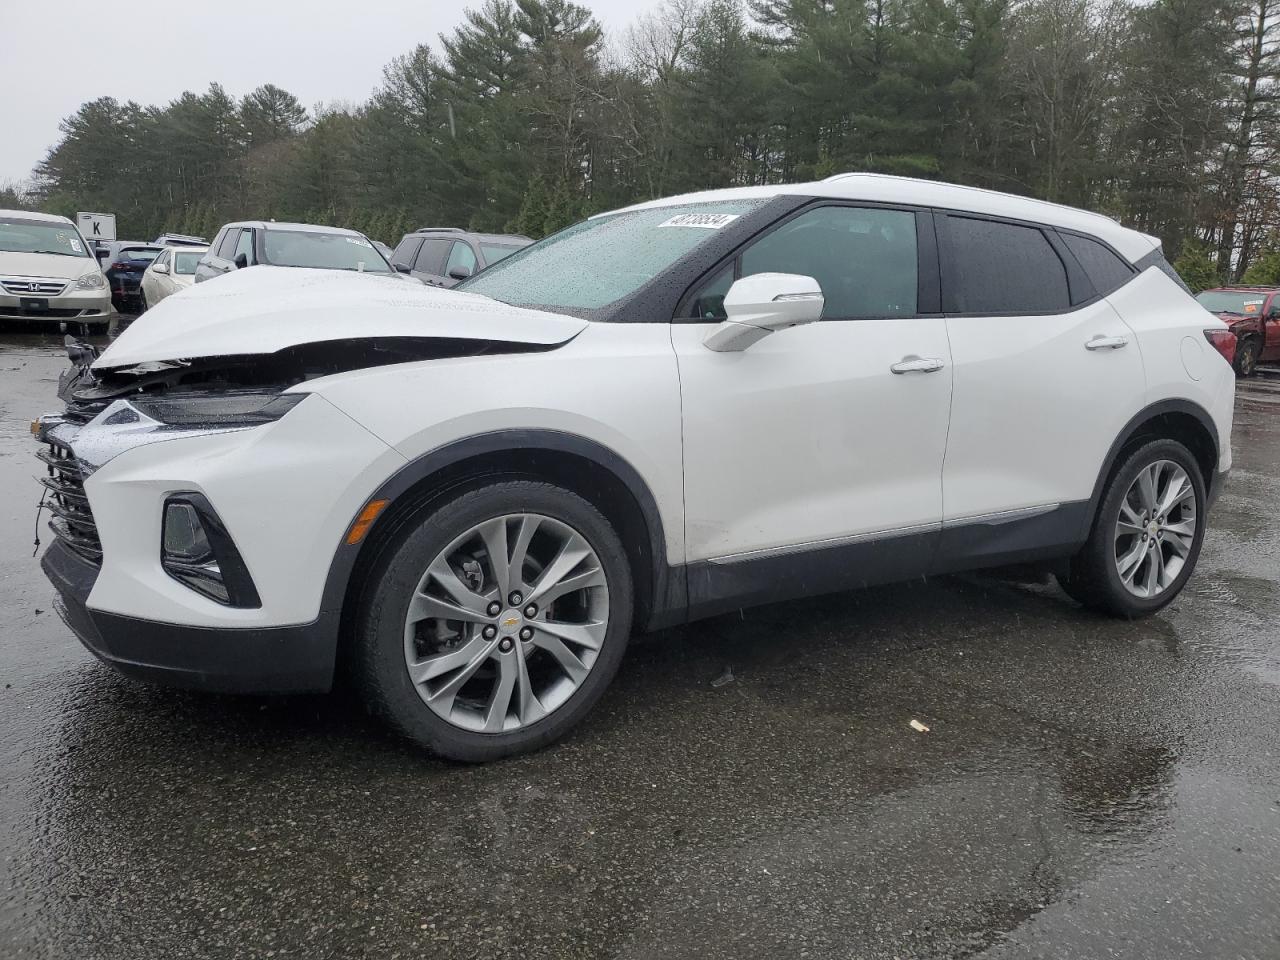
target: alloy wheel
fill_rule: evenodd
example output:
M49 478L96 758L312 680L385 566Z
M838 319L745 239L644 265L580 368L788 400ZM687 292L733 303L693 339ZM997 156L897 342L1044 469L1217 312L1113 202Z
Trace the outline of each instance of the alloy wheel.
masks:
M587 677L599 655L610 622L608 581L599 558L587 539L565 523L541 514L502 515L471 527L437 555L420 578L405 619L404 654L409 677L421 699L435 714L461 729L487 733L509 733L540 720L566 703Z
M1179 578L1195 542L1197 523L1197 506L1195 488L1184 468L1171 460L1159 460L1142 468L1130 486L1121 503L1114 530L1114 554L1116 569L1125 590L1139 598L1150 599L1161 595Z

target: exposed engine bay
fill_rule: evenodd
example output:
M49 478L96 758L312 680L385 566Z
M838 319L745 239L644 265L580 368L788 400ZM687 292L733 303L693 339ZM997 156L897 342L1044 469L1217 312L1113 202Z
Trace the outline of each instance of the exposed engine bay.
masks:
M231 396L239 392L280 392L305 381L348 371L425 360L544 351L560 345L549 344L437 337L386 337L341 339L294 345L270 354L250 354L149 362L127 367L93 370L92 365L98 357L97 349L68 335L65 341L71 365L59 378L58 397L67 403L67 419L86 423L118 398L153 399L174 399L178 396Z

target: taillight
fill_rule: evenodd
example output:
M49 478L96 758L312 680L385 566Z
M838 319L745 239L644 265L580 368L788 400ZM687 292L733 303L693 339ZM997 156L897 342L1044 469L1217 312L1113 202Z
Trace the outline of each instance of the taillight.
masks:
M115 262L110 265L108 269L113 270L124 270L128 269L127 263L121 262Z
M1205 338L1225 359L1230 364L1234 363L1237 344L1237 336L1228 329L1215 328L1204 330Z

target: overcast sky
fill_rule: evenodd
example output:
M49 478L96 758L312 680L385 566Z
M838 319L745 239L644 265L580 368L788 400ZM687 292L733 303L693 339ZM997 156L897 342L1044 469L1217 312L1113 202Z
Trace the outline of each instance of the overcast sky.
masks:
M466 8L479 5L480 0L232 0L124 5L81 0L0 0L0 113L4 118L0 141L0 183L25 179L59 137L58 123L86 101L107 95L144 104L165 104L185 90L202 91L216 80L236 97L267 81L291 91L309 108L318 102L362 102L379 82L386 62L424 41L439 49L437 35L458 25ZM612 36L621 32L641 10L654 8L658 0L585 0Z

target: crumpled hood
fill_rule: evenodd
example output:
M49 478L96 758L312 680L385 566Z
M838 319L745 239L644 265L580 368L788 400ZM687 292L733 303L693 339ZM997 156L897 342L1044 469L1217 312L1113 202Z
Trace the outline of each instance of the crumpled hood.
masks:
M2 252L0 256L0 275L75 280L88 273L101 272L94 257L80 257L56 254L49 254L18 252Z
M237 355L270 354L295 345L357 338L428 337L486 340L551 345L569 341L587 326L587 320L510 306L479 295L430 287L398 277L329 270L257 266L199 283L166 298L131 324L92 365L95 370L133 366L144 363Z

